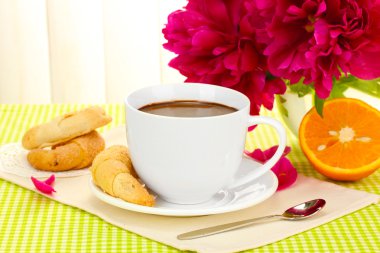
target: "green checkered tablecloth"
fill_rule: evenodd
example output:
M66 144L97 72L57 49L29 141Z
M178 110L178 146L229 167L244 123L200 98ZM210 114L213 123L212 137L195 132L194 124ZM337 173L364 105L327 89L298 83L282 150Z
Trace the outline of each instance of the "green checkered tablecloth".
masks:
M0 252L147 252L180 252L176 249L148 239L109 224L97 217L76 208L59 203L0 179ZM316 228L275 243L252 250L247 252L380 252L380 204L372 205L346 216ZM0 105L0 144L19 141L26 130L33 125L44 122L57 115L82 108L89 105ZM328 180L315 172L306 160L298 146L297 140L289 134L289 145L293 148L289 156L299 173L323 180ZM248 135L247 148L251 150L256 147L268 147L276 143L275 135L271 129L266 127L259 127ZM372 175L358 182L350 183L336 183L343 186L373 193L380 194L380 170ZM124 124L124 109L122 104L107 104L102 106L113 119L112 123L99 130L105 131L119 125ZM268 115L279 118L275 112L264 112Z

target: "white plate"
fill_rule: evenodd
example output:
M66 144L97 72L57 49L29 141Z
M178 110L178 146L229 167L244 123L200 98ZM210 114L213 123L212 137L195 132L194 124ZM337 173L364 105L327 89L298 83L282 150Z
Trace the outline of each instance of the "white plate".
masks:
M154 207L149 207L130 203L115 197L111 196L104 192L90 180L90 188L97 198L111 205L128 210L143 213L167 216L196 216L217 214L235 211L256 205L267 199L275 193L279 182L273 172L269 171L262 176L254 181L234 189L228 189L222 190L213 196L211 200L200 204L188 205L173 204L166 201L157 196L156 199L156 203ZM247 171L257 168L260 164L248 158L243 158L243 161L235 178L243 177Z

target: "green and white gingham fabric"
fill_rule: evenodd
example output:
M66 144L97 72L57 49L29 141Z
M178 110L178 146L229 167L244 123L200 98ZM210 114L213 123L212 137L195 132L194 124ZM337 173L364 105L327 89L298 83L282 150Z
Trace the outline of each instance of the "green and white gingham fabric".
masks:
M176 249L140 236L109 224L97 217L76 208L59 203L3 180L0 180L0 252L166 252L180 252ZM324 225L275 243L251 250L246 252L380 252L380 204L370 206ZM82 108L89 105L0 105L0 144L20 141L24 132L33 125L47 121L57 115ZM295 138L289 133L289 144L292 148L292 152L288 155L299 172L322 180L328 180L317 173L308 163L301 151ZM251 150L257 147L264 148L276 144L276 135L270 128L261 126L248 135L247 149ZM333 182L343 186L373 193L380 194L380 170L372 175L358 182L350 183ZM99 130L105 131L119 125L124 124L124 107L120 104L101 105L113 119L112 123ZM263 112L267 115L279 118L275 112Z

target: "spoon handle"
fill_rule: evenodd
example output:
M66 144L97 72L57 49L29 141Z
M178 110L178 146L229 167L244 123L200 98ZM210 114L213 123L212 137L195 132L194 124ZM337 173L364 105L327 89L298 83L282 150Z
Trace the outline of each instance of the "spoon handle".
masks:
M198 238L207 236L224 232L236 229L243 227L248 226L257 222L258 221L276 218L280 218L283 216L279 215L271 215L267 216L250 219L224 224L210 227L192 231L178 235L176 239L182 240L186 240Z

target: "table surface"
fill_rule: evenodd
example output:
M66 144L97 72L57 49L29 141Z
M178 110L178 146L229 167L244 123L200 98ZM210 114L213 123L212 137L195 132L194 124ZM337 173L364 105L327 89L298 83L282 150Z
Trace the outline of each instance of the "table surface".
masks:
M36 193L0 179L0 252L146 252L180 252L176 249L140 236L112 225L93 215L76 208L56 202ZM248 251L249 252L380 252L380 204L369 206L351 214L313 229L278 242ZM57 115L82 108L89 105L70 105L66 104L44 105L9 105L1 104L0 109L0 144L20 141L24 132L32 126L46 121ZM289 144L292 148L292 152L288 156L300 173L323 180L330 181L315 171L307 161L300 149L296 138L288 132ZM268 127L259 127L248 135L246 147L251 150L256 147L264 148L276 144L275 133ZM360 181L348 183L331 181L342 186L374 193L380 194L380 169L376 173ZM105 104L101 105L113 119L112 123L98 130L102 132L125 123L124 116L124 107L120 104ZM271 112L267 111L263 114L279 118L275 110Z

